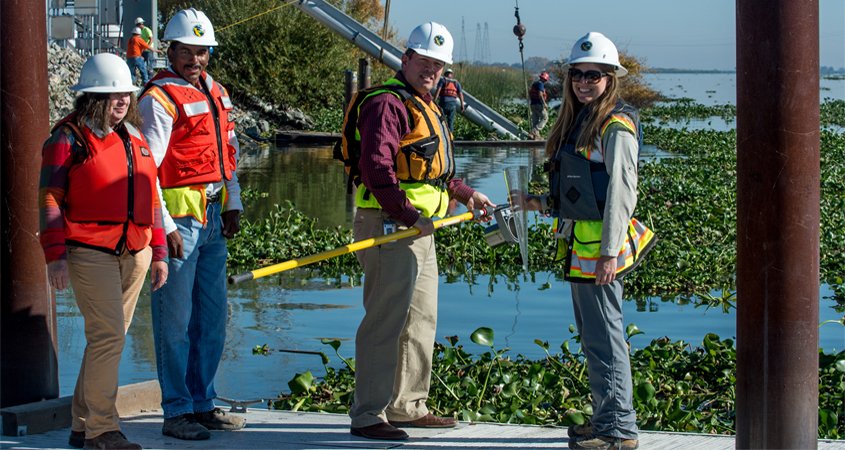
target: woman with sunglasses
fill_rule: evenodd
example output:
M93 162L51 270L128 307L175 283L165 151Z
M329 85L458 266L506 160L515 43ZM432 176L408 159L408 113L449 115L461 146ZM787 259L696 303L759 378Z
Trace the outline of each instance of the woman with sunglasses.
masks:
M546 145L550 186L550 194L543 196L528 196L527 209L548 211L556 218L557 260L565 263L565 278L570 282L576 323L587 363L592 397L593 416L588 424L569 428L569 447L573 449L634 449L638 447L638 430L632 400L632 381L622 313L623 276L635 267L655 242L653 233L632 217L637 199L637 169L640 135L637 111L619 97L619 78L628 73L620 63L615 45L601 33L591 32L579 39L572 48L563 85L564 99Z

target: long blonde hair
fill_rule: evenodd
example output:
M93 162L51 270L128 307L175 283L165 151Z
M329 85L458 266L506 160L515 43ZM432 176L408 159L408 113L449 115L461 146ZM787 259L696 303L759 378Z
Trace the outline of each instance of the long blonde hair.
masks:
M619 99L619 83L612 66L603 66L603 70L608 74L607 86L602 95L590 103L591 109L583 127L576 141L576 147L590 147L599 133L603 121L615 107ZM567 70L564 78L563 87L564 96L559 111L558 117L547 139L546 146L546 155L549 159L553 158L558 149L563 146L577 115L581 108L588 106L580 104L573 91L571 78Z

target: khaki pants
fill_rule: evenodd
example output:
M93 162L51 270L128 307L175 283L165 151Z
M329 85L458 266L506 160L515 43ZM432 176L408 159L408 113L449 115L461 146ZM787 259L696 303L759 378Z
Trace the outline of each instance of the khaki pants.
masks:
M433 234L423 237L406 239L357 252L356 256L364 269L364 301L365 315L358 329L356 339L356 385L353 405L349 413L352 427L361 428L389 420L400 421L412 421L428 414L426 403L429 391L437 314L438 272ZM355 240L359 240L383 235L383 214L381 210L359 208L354 221Z
M86 346L73 397L72 410L72 431L85 431L88 440L110 431L120 431L119 418L116 408L119 364L125 341L125 334L130 325L141 289L151 262L152 250L148 247L134 255L125 251L119 256L87 248L68 246L68 264L71 283L77 303L85 323Z

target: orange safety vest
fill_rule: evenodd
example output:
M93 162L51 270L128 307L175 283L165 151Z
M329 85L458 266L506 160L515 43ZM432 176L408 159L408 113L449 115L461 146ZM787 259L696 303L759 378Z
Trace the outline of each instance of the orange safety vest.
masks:
M229 143L229 133L236 127L230 115L233 106L226 89L204 72L199 80L207 85L210 96L168 69L158 73L150 82L142 96L149 95L156 99L168 112L174 120L167 152L159 167L158 176L162 188L180 187L229 180L236 168L236 148Z
M53 131L63 127L73 133L76 143L74 150L79 158L71 167L68 173L67 191L64 198L65 239L68 244L82 246L119 254L125 245L128 250L134 252L144 249L151 242L154 217L154 200L156 196L156 165L148 145L139 130L128 123L124 125L129 137L126 142L115 130L101 138L87 126L80 128L75 125L75 112L57 123Z
M440 96L443 97L458 97L459 93L458 92L456 80L449 79L444 81L444 83L441 89Z

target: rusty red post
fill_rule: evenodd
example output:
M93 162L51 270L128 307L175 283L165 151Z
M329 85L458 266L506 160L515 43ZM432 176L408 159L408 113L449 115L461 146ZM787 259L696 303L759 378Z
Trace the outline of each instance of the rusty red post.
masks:
M45 1L3 0L0 4L0 92L0 150L2 154L2 187L0 191L0 230L2 234L2 252L0 266L2 292L0 320L0 406L5 407L59 397L57 364L55 307L47 281L44 257L39 243L38 188L42 145L49 134Z
M737 448L817 448L818 411L819 236L820 210L819 36L819 0L737 0L737 236Z

